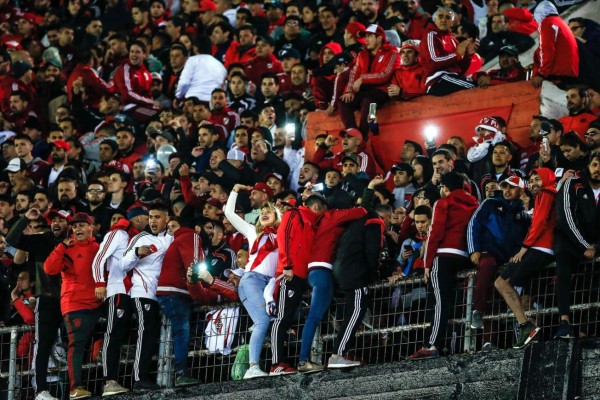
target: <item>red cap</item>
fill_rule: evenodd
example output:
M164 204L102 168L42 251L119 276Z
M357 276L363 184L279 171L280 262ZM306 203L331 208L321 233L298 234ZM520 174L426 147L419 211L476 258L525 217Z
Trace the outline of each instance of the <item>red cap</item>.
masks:
M208 204L219 209L220 210L222 210L223 205L222 204L220 201L212 197L206 201L206 204Z
M270 200L274 195L272 189L263 182L257 182L252 189L252 191L260 191L266 194L269 198Z
M383 39L385 43L386 39L385 30L380 26L375 24L371 24L366 28L364 32L359 33L360 38L361 37L365 37L366 34L374 34L379 36L383 38Z
M511 175L513 176L510 176L506 179L502 181L499 185L501 187L511 186L516 187L523 189L526 187L525 182L519 177L515 175Z
M69 224L73 225L73 224L82 222L85 223L89 223L87 224L93 225L92 217L85 213L81 212L79 212L74 215L69 222Z
M19 15L17 20L22 19L24 19L31 23L31 24L36 25L37 23L38 17L35 13L27 12L20 15Z
M216 11L217 7L215 2L211 0L201 0L200 3L200 5L199 12Z
M61 148L68 152L70 150L70 146L69 145L66 141L62 140L55 140L54 142L50 143L50 146L55 146L59 148Z
M346 29L352 36L356 41L362 44L366 44L364 38L359 35L365 32L365 26L362 24L358 22L350 22L346 27Z
M347 137L345 136L355 137L361 139L362 139L363 136L361 132L356 128L349 128L345 130L341 130L339 134L340 137Z
M412 49L416 52L418 53L419 51L420 44L420 40L407 40L403 42L402 43L400 50L407 49Z
M51 221L53 218L58 217L65 219L69 222L71 219L71 214L69 211L65 210L50 210L47 215L47 218Z

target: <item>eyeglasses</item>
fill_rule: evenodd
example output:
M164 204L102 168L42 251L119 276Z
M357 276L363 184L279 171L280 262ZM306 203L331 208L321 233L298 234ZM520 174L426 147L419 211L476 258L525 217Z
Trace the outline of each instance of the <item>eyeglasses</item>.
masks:
M600 134L600 132L597 132L591 131L589 132L588 132L583 136L588 137L592 137L597 135Z
M580 29L583 27L581 26L572 26L569 28L573 31L578 30L576 29Z
M105 192L101 189L88 189L87 192L93 194L99 194Z

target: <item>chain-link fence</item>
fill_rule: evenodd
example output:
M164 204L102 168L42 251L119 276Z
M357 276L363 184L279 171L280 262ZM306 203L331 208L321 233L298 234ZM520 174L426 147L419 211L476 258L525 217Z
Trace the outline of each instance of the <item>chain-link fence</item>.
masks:
M355 345L349 347L349 357L367 364L383 363L402 360L420 348L425 340L425 333L429 325L426 321L433 304L431 297L423 278L413 277L391 284L384 282L370 286L369 309L358 331ZM240 303L195 307L190 323L189 364L191 376L205 383L231 380L231 371L239 346L248 342L253 324ZM481 351L485 343L490 343L492 348L509 348L515 342L518 326L509 309L496 291L492 289L482 331L470 328L476 270L465 270L457 275L451 317L448 326L443 353L452 354ZM28 326L0 328L0 399L26 399L34 397L31 364L35 342L33 329ZM591 261L576 267L571 281L572 321L577 327L580 336L598 336L600 297L600 271ZM531 280L527 286L519 289L526 313L542 328L541 339L549 340L559 321L554 295L555 267L551 265ZM344 313L344 300L336 295L313 340L311 358L312 362L325 363L333 350L333 343ZM164 387L172 387L174 383L173 335L168 320L163 317L160 339L153 367L157 383ZM85 360L83 377L87 387L95 396L102 393L102 340L106 322L102 320L98 326ZM68 380L66 375L65 338L57 340L49 366L50 391L58 397L68 396ZM300 349L302 329L310 305L310 294L307 294L297 314L295 323L287 332L287 354L291 365L296 365ZM122 348L119 376L120 383L131 388L136 338L135 320L133 321L128 343ZM268 371L270 364L270 340L267 336L261 358L261 368Z

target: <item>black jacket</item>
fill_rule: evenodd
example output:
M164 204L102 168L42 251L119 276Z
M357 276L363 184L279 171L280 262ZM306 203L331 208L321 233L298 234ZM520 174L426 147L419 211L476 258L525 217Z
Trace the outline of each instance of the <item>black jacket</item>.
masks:
M333 267L333 273L336 284L343 290L352 290L365 287L379 278L380 253L383 246L384 223L375 212L371 212L364 217L349 224L341 237L339 242Z

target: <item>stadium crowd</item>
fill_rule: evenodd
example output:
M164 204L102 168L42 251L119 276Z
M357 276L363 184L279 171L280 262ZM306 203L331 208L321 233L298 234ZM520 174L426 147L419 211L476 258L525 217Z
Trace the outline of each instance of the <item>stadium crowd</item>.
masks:
M527 318L515 288L555 259L557 265L556 295L561 321L556 338L573 338L576 333L570 322L570 276L575 262L596 258L600 239L600 87L595 73L600 65L600 26L586 18L561 19L565 5L525 0L360 0L315 2L311 0L157 0L147 1L99 0L0 0L0 143L2 151L0 180L1 324L35 324L35 331L20 338L25 349L33 342L36 400L56 399L48 390L48 363L59 329L66 331L71 400L91 396L81 374L85 348L99 318L108 319L102 347L105 397L130 390L118 383L120 351L136 314L137 332L133 390L158 390L150 375L162 312L173 326L176 386L198 383L187 370L191 306L240 300L253 322L246 379L325 369L309 359L311 341L337 290L344 292L346 308L327 368L355 367L361 363L346 357L366 308L371 282L423 276L434 299L425 344L410 359L438 356L449 316L454 280L459 269L478 267L471 327L482 330L492 291L499 291L521 326L515 349L535 340L540 328ZM515 144L502 117L487 115L477 124L472 145L464 132L445 143L405 141L401 149L388 149L398 157L394 165L378 167L365 146L373 135L391 135L377 124L377 110L390 101L405 102L424 95L443 96L454 92L527 80L536 88L548 80L564 90L569 114L557 119L532 115L528 147ZM285 336L309 287L313 298L304 328L298 366L287 364ZM345 130L317 135L311 159L305 158L306 117L312 110L339 116ZM259 361L267 334L271 341L271 371L260 370ZM531 34L538 31L538 41L532 66L521 66L518 56L537 44ZM481 67L498 56L500 68L486 71Z

